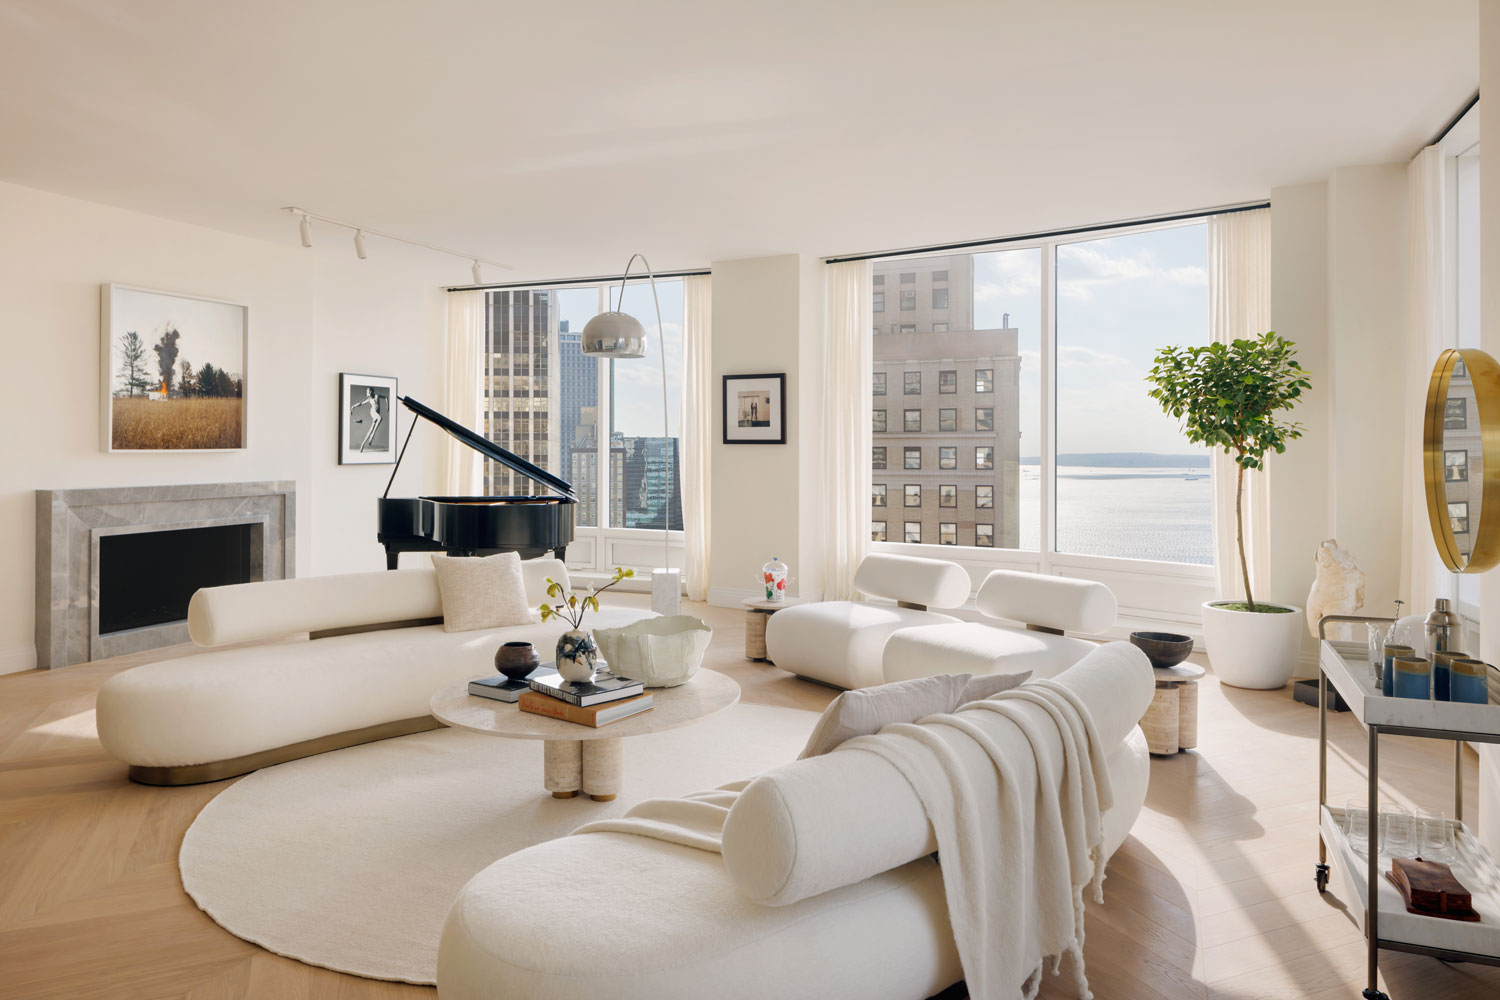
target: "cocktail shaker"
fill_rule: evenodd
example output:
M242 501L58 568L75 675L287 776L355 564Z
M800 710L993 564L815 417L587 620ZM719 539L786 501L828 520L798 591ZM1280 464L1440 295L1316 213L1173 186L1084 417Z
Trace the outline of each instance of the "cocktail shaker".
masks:
M1450 610L1450 600L1443 598L1438 598L1435 603L1435 609L1426 617L1424 630L1427 643L1427 651L1430 656L1438 652L1458 649L1462 626L1461 618Z

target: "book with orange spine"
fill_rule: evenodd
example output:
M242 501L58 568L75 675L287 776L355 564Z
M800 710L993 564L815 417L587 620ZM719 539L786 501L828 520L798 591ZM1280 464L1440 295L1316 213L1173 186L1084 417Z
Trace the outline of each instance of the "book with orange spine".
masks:
M533 690L522 692L517 704L521 711L553 718L593 728L598 728L649 710L653 707L653 695L646 694L592 706L576 706Z

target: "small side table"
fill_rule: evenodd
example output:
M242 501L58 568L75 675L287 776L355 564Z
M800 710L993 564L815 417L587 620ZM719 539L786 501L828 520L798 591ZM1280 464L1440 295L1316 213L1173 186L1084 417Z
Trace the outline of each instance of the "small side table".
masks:
M1197 743L1198 715L1198 701L1197 680L1206 674L1203 668L1190 663L1182 663L1168 668L1152 668L1155 675L1155 695L1141 722L1150 753L1160 755L1175 754L1182 750L1195 748Z
M761 599L747 599L742 602L746 608L745 635L745 659L757 662L770 662L766 656L765 635L766 625L769 617L777 611L804 603L801 599L789 597L781 601L769 601Z

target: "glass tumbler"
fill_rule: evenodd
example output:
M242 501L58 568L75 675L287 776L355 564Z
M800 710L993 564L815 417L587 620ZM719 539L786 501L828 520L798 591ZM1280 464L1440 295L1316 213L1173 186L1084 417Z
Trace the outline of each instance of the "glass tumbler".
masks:
M1444 813L1433 815L1421 815L1417 821L1419 838L1419 854L1424 860L1445 861L1453 859L1452 831Z
M1354 850L1360 853L1366 852L1368 848L1369 833L1368 810L1359 803L1364 802L1364 798L1348 797L1344 807L1342 829Z
M1381 820L1383 824L1384 834L1381 846L1381 853L1386 856L1408 858L1415 856L1415 824L1413 812L1402 807L1393 805L1386 811L1382 813Z

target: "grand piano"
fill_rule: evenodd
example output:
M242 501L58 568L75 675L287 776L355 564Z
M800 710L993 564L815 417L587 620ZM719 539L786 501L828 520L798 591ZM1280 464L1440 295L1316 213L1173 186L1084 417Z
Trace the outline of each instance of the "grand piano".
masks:
M398 399L412 413L438 426L467 446L553 491L557 495L464 497L460 496L389 497L390 490L417 422L413 420L379 505L378 539L386 549L388 569L395 569L401 551L442 552L463 557L515 551L525 560L557 551L559 556L573 538L576 497L571 484L406 395Z

